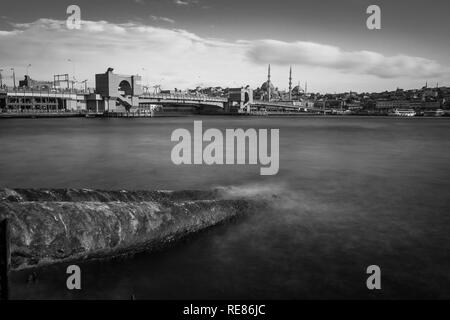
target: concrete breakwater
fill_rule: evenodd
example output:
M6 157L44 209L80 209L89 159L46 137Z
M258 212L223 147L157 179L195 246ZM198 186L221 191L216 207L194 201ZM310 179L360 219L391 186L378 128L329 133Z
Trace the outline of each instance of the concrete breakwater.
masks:
M220 190L200 191L107 191L84 189L54 189L48 190L26 189L0 189L0 219L9 218L11 228L11 257L12 269L23 269L63 261L92 258L101 258L133 253L165 246L181 238L230 219L251 212L257 211L262 201L225 197Z

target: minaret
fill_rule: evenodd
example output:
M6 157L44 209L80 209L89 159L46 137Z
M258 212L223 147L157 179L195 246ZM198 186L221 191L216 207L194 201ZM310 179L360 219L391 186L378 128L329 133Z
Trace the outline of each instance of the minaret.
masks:
M289 78L289 101L292 101L292 67L290 67Z
M267 87L268 101L272 100L271 99L271 90L270 86L271 82L270 80L271 78L270 65L269 63L268 70L268 76Z
M305 85L304 94L306 98L307 90L307 82L305 82Z

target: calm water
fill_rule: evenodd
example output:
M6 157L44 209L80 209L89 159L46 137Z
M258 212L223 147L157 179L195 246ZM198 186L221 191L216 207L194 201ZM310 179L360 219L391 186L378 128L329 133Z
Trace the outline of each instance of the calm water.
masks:
M216 186L232 186L238 192L262 196L273 193L281 195L274 207L231 224L216 227L166 251L153 254L141 254L131 259L82 263L83 290L75 293L65 290L65 265L52 266L39 271L37 283L26 283L27 271L13 273L13 298L85 298L128 299L132 293L137 299L188 298L450 298L450 119L342 118L262 118L202 117L204 128L280 128L280 170L278 176L259 176L259 166L175 166L170 162L171 142L169 137L175 128L192 129L194 117L177 118L128 119L21 119L0 121L0 187L54 188L81 187L112 189L203 189ZM366 266L378 264L382 270L382 291L370 293L366 288Z

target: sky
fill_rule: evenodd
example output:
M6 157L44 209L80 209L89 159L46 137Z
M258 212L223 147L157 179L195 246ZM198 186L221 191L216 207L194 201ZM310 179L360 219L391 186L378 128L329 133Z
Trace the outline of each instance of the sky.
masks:
M27 71L32 78L40 80L52 80L54 74L68 73L78 81L88 80L88 84L93 87L96 73L103 73L110 66L118 74L140 74L143 78L143 83L150 86L159 85L166 89L182 89L200 86L258 87L267 79L267 66L271 63L272 83L281 90L288 87L289 66L293 66L293 84L308 82L308 91L328 93L349 91L368 92L422 87L426 83L450 86L450 23L450 2L446 0L421 1L409 0L386 1L346 0L165 0L109 0L47 1L0 0L0 69L5 83L12 84L12 68L16 69L16 80L23 78ZM367 7L374 4L381 8L381 30L370 30L366 27ZM77 4L81 10L81 26L79 30L67 28L67 6Z

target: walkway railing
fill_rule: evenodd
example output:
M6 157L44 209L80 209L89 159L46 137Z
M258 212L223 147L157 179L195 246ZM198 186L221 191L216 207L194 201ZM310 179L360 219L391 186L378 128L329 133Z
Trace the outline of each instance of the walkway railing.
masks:
M169 100L189 100L202 101L225 102L229 100L226 98L201 94L177 93L145 93L139 97L142 98L156 99ZM90 90L87 91L83 90L59 89L41 90L35 90L28 88L24 88L2 87L0 89L0 93L30 94L42 95L63 94L89 94L94 92Z
M226 98L211 96L203 94L189 94L179 93L181 94L173 93L169 94L155 93L147 93L142 95L141 94L140 98L159 99L170 100L168 99L175 100L185 100L208 101L225 102L229 100Z
M253 105L261 105L268 106L285 107L294 108L298 108L300 107L288 102L279 101L272 101L254 100L252 104Z
M88 94L93 93L93 91L88 89L86 92L86 90L72 89L68 88L56 89L36 89L20 87L9 87L2 86L4 87L0 87L0 93L32 93L53 94Z

